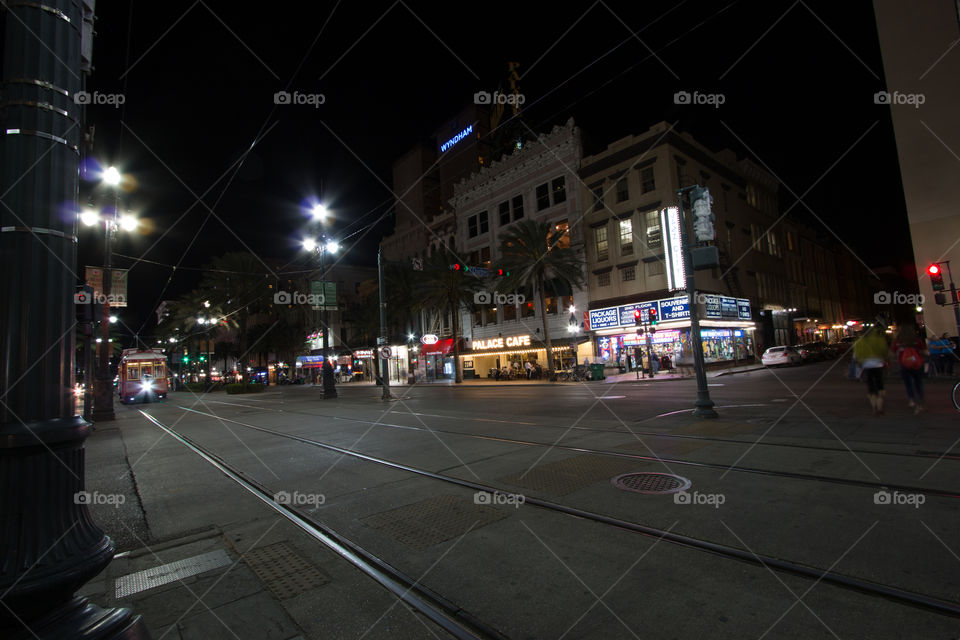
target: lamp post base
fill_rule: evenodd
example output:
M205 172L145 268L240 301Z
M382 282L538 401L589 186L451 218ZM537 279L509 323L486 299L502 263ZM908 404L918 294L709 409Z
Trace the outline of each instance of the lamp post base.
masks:
M717 412L713 409L715 403L707 397L698 397L695 403L695 408L693 412L693 415L700 418L710 418L710 419L719 417Z
M92 418L94 422L114 421L116 418L113 402L113 395L112 384L110 380L96 379L94 386L94 404L92 414Z
M83 640L149 640L150 635L141 617L126 608L103 609L91 603L84 597L75 597L41 618L23 622L29 627L12 628L1 630L3 637L13 640L53 639L58 638L78 637L82 634Z

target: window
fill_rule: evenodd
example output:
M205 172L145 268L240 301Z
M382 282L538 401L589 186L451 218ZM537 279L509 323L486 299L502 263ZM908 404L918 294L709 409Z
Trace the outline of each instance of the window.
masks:
M517 306L514 304L504 305L504 321L511 321L516 320L517 316Z
M545 299L547 312L549 314L557 314L558 312L557 306L558 302L558 297L548 297Z
M552 181L553 199L553 204L558 204L563 202L566 200L565 181L565 177L561 176Z
M136 366L127 366L127 380L139 380L139 368Z
M775 232L769 230L767 233L768 248L770 255L778 257L780 256L780 252Z
M562 220L554 225L553 230L553 234L561 233L561 235L555 246L559 248L568 248L570 245L570 241L569 224L566 220Z
M648 167L640 170L641 192L643 194L656 190L655 184L654 169L653 167Z
M468 234L470 238L476 237L480 234L488 233L489 229L488 212L484 211L468 218Z
M623 282L634 281L636 278L636 269L633 265L625 268L621 270L621 279Z
M600 227L594 230L597 255L597 260L602 261L607 260L609 256L607 231L607 227Z
M480 249L479 256L479 260L481 264L488 268L490 267L491 257L490 247L488 246Z
M787 247L789 251L794 251L794 248L792 232L787 231L786 235L787 243Z
M519 195L512 198L513 216L513 220L515 221L523 218L524 214L523 195Z
M604 206L604 190L602 185L596 186L592 188L594 199L594 205L593 210L595 211L602 210Z
M665 266L664 261L658 260L656 261L647 263L646 268L646 276L652 276L663 275L665 272Z
M633 238L632 219L619 220L619 229L620 251L621 255L633 255Z
M758 226L752 223L750 228L752 248L756 250L761 250L761 245L762 235Z
M504 226L510 223L510 206L509 201L505 201L499 204L499 225Z
M535 309L534 304L531 300L531 302L525 302L520 305L521 311L521 318L527 318L535 316Z
M544 183L536 187L536 191L537 207L538 211L550 207L550 201L548 188L548 184Z
M646 243L648 249L658 249L662 247L662 231L660 225L660 219L659 212L655 211L649 211L644 214L646 230Z
M627 180L626 175L617 181L616 186L616 202L620 203L625 201L629 199L629 194Z
M599 287L605 287L610 285L610 272L606 272L604 273L598 274L597 281Z

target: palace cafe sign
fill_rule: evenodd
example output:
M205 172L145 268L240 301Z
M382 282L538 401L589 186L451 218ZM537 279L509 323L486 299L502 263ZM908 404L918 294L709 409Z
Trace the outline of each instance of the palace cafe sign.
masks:
M486 350L519 347L528 347L532 344L530 335L521 335L504 338L496 338L481 340L473 340L471 344L472 350Z

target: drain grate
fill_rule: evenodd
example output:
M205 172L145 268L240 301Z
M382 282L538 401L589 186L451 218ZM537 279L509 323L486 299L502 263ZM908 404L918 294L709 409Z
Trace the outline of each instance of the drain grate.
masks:
M453 495L441 495L408 505L372 515L361 520L365 525L389 535L401 542L417 549L425 549L441 542L462 536L466 532L492 523L509 516L510 512L483 505L478 505L471 499Z
M318 569L301 557L285 543L281 542L253 549L243 554L243 560L279 599L284 600L325 584L329 581Z
M225 551L222 549L123 576L117 579L115 583L115 597L119 599L142 591L174 582L192 576L230 565L231 561Z
M641 473L629 473L614 477L611 482L615 488L645 494L664 494L675 493L686 490L691 486L691 482L685 478L671 474L652 472L645 472Z

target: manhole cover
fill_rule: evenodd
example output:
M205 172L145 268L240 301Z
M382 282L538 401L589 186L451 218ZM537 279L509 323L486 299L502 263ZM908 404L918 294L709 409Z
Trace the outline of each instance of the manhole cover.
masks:
M662 494L675 493L686 490L691 486L691 482L685 478L671 474L651 472L629 473L618 476L611 480L612 485L619 489L646 494Z

